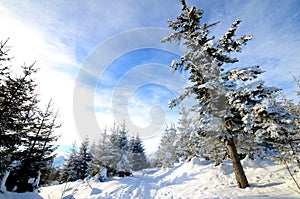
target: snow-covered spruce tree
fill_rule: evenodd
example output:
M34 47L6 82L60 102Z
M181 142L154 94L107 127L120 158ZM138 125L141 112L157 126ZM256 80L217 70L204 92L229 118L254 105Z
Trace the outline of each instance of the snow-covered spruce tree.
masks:
M169 168L174 166L174 163L178 162L179 158L176 153L176 149L175 149L174 145L176 138L176 129L174 124L172 124L170 128L167 126L161 138L157 153L156 160L156 166L160 166L165 168Z
M120 158L115 156L120 153L117 153L118 149L115 147L111 141L106 129L104 129L102 136L98 141L92 148L91 146L91 153L93 158L92 163L93 173L98 174L99 180L104 181L105 181L107 177L110 177L115 175L116 171L116 164L118 158Z
M74 142L73 147L71 152L66 162L63 167L62 173L60 178L60 182L64 182L75 181L81 179L83 179L89 176L90 176L92 167L91 165L92 161L92 156L90 152L89 143L89 142L88 138L85 138L81 144L79 148L79 151L77 151L77 147L75 143Z
M66 162L63 166L62 172L60 178L60 182L62 183L67 182L74 181L78 180L77 173L78 163L77 159L78 155L76 143L73 143L72 149Z
M185 154L189 155L187 161L196 156L204 158L207 160L213 160L215 163L215 165L219 165L224 159L228 158L228 153L226 147L222 141L212 136L208 137L206 136L206 132L213 131L208 121L209 116L205 115L201 110L201 106L197 105L193 105L190 109L185 111L181 113L181 117L178 128L179 132L177 136L177 140L175 141L175 145L176 151L180 153L183 149ZM182 123L187 116L190 119L188 123L184 122L186 127L181 127ZM179 157L183 157L179 154L178 155Z
M175 142L174 143L174 148L175 146L177 156L181 159L185 160L189 160L194 157L199 156L200 148L200 139L197 133L194 132L193 123L193 119L192 121L193 114L192 110L188 110L185 106L181 106L179 111L180 117L177 130L178 130Z
M228 104L230 107L230 114L225 116L225 120L226 126L231 127L231 130L236 136L238 152L248 155L248 156L254 158L261 155L263 151L265 143L258 141L260 126L261 126L257 120L252 117L257 107L264 106L264 103L272 98L280 89L273 87L267 87L264 81L260 80L258 81L254 81L258 76L260 74L264 72L257 66L238 69L232 69L223 74L223 80L227 83L228 88L226 96Z
M256 121L252 125L257 125L259 128L255 133L259 141L269 143L272 147L272 153L268 153L271 157L276 159L283 163L286 167L290 175L299 189L300 189L300 185L298 181L297 181L293 172L290 168L289 163L294 162L298 163L298 169L300 165L300 158L299 154L300 150L300 139L299 124L300 118L292 114L292 112L288 112L289 108L285 103L276 101L275 99L271 99L261 105L255 107L251 115L253 121Z
M125 121L124 121L121 127L114 124L112 128L111 127L111 132L110 137L111 141L115 146L121 150L127 150L129 149L128 136L128 130L127 130Z
M131 155L131 160L132 170L135 171L141 170L147 168L148 166L148 162L145 153L144 147L142 141L139 136L139 135L136 136L131 138L129 142L129 147Z
M24 85L20 85L21 78L16 78L12 76L12 72L9 65L10 58L8 54L9 50L10 50L7 46L8 39L4 42L0 42L0 95L0 181L3 177L8 172L13 160L13 155L16 150L21 144L21 139L24 135L21 135L20 131L23 127L22 120L26 120L21 116L25 116L22 113L26 112L27 105L25 108L24 100L30 99L35 97L31 96L27 92L28 84ZM27 80L27 75L23 78ZM31 105L31 103L28 107L28 110ZM27 98L23 99L25 95Z
M289 101L285 98L284 97L285 106L287 106L287 109L290 114L294 115L297 119L295 122L295 131L297 134L297 136L300 136L300 101L298 101L298 103L299 104L292 103L294 102ZM294 81L298 89L296 93L298 97L298 100L300 99L300 77L297 79L294 75ZM296 153L293 154L295 154L297 153L298 159L297 157L298 170L300 170L300 151L296 151ZM300 147L298 147L297 150L300 150ZM300 139L296 140L299 142L300 142Z
M119 159L117 164L116 166L116 170L119 177L132 176L132 172L131 159L128 158L131 157L127 154L129 154L128 151L122 151L120 159Z
M26 124L23 129L25 136L22 140L22 146L18 148L15 154L15 164L11 171L6 183L7 190L12 191L21 192L32 191L38 188L41 176L41 172L47 172L51 167L53 160L54 155L53 153L56 148L56 146L52 143L57 140L57 136L53 136L53 131L60 126L56 124L56 120L57 114L53 111L51 101L47 105L45 112L43 112L37 107L32 107L30 112L28 112L27 117L27 121L23 123Z
M279 148L281 154L281 158L283 158L285 162L293 162L293 161L297 162L298 168L300 170L300 114L299 103L298 105L289 100L282 94L282 98L281 101L276 100L272 99L268 102L270 107L270 105L274 106L272 112L267 113L268 115L267 119L273 119L273 123L277 124L279 129L276 135L281 138L275 138L273 133L271 140L275 140L275 145L278 146L274 148ZM272 113L276 110L276 114ZM284 140L282 144L282 139ZM262 118L265 119L267 118Z
M3 173L10 172L5 183L7 190L21 192L32 191L38 187L41 170L46 169L52 160L52 155L55 148L52 143L58 138L53 135L53 131L60 126L55 124L56 116L51 108L50 102L44 111L39 107L39 103L37 89L37 85L32 76L38 71L34 68L34 64L22 67L22 73L19 75L14 74L8 65L8 49L5 48L6 42L1 42L0 49L0 63L1 67L0 72L0 156L0 176L2 180Z
M106 176L110 177L115 175L124 176L128 176L132 174L131 164L131 154L129 149L128 132L125 122L124 122L121 127L115 124L113 126L110 130L110 133L107 133L107 130L104 130L102 137L98 142L91 150L93 158L93 165L94 173L97 172L100 180L105 180ZM106 171L106 175L104 175L103 171Z
M274 99L270 99L260 106L253 107L255 108L251 115L253 121L256 121L252 125L258 125L258 130L256 131L257 139L262 142L262 141L270 143L274 147L273 150L277 153L273 153L274 156L285 162L297 161L300 167L300 158L299 154L300 150L300 139L299 124L300 118L296 114L300 113L293 114L295 106L287 102L285 98L284 101L279 101Z
M112 128L112 133L111 131L110 139L113 144L117 149L115 155L115 156L117 160L116 169L116 173L121 177L128 176L132 175L132 168L130 163L131 159L129 151L129 147L128 130L125 122L125 120L121 126L122 127L117 126Z
M300 139L299 128L299 113L295 104L290 101L282 94L282 99L279 99L276 93L280 90L276 88L269 88L268 92L267 89L262 81L257 82L252 84L251 89L246 90L240 90L238 94L240 98L245 98L250 95L255 96L253 93L260 94L260 97L253 98L252 101L248 100L252 105L251 111L243 111L243 122L247 130L252 131L255 136L256 143L267 146L267 150L273 150L267 155L276 156L285 161L291 161L291 159L298 161L299 165L299 151L298 151ZM242 110L240 102L233 102ZM252 144L248 151L255 151L255 150ZM248 143L253 140L248 139ZM241 136L246 136L249 134L245 134ZM241 139L245 142L246 139ZM261 150L265 148L260 148ZM263 93L263 89L265 89Z
M248 129L252 129L255 135L256 142L261 143L267 146L267 155L278 160L283 163L286 167L297 186L300 190L300 185L297 181L293 172L290 168L288 164L292 162L296 162L299 169L300 163L300 129L299 124L300 122L299 107L291 101L289 100L282 94L282 99L279 99L278 96L273 95L266 100L261 103L254 106L250 114L245 115L244 120L248 121L250 122L246 122Z
M17 120L17 116L22 110L22 103L17 97L19 96L9 88L7 84L11 78L11 71L9 65L10 58L8 54L9 50L7 46L8 40L0 42L0 103L0 182L4 176L9 169L9 166L12 162L12 153L17 149L21 142L21 137L14 133L16 130L21 129L21 123Z
M254 106L261 103L270 95L279 89L266 87L263 81L253 82L254 79L263 72L258 66L241 68L236 68L230 69L230 64L238 63L238 59L230 56L233 53L238 53L242 51L242 46L253 37L249 35L235 39L235 33L238 25L241 21L237 20L219 40L216 40L214 36L210 36L210 28L218 23L200 25L200 20L203 14L203 10L198 10L193 6L188 8L184 0L181 0L183 7L182 12L175 21L169 21L169 26L175 31L167 37L161 42L171 41L180 42L188 49L180 60L173 60L170 67L175 71L180 71L184 70L189 72L189 79L193 85L187 88L185 92L179 97L170 103L170 108L177 105L188 96L193 95L199 102L196 110L198 116L194 123L196 128L203 139L207 138L220 143L227 147L228 153L232 161L233 166L238 187L243 188L248 187L249 185L239 158L237 144L244 139L244 134L248 134L247 136L250 140L254 138L253 129L249 129L245 128L248 120L244 118L247 114L251 112Z
M78 167L76 168L77 172L77 178L79 179L83 179L89 176L90 176L91 172L91 166L92 156L90 152L89 145L89 139L87 138L85 138L81 144L80 148L79 146L79 151L77 156L77 160L76 160L78 164Z

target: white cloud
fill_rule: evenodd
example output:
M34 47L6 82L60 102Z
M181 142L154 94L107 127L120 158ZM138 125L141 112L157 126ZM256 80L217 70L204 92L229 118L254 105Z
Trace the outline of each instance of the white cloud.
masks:
M55 104L55 107L59 108L59 122L63 123L62 128L57 133L62 135L61 142L69 142L73 140L78 139L74 129L74 125L72 119L72 95L74 86L74 80L68 76L55 70L55 69L67 67L74 68L78 68L78 65L74 56L73 49L71 49L52 35L32 27L31 24L26 24L19 20L17 15L11 12L3 6L1 6L0 11L2 20L0 33L2 41L9 37L10 39L8 43L12 48L10 54L14 58L12 62L12 66L19 66L24 64L29 65L36 61L36 66L39 70L36 76L37 82L39 82L39 88L41 104L46 104L51 98ZM72 140L65 138L70 138L71 136Z

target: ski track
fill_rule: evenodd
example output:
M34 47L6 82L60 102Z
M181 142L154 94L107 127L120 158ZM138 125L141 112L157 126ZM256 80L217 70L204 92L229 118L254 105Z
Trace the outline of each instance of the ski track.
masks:
M162 174L158 176L152 175L151 174L153 171L158 172L157 168L154 170L149 170L137 173L136 172L134 177L128 177L120 179L120 183L125 184L127 184L125 186L121 186L117 189L116 189L111 192L107 193L106 198L118 198L122 199L129 198L141 199L150 198L156 198L159 187L159 181L167 174Z
M122 185L113 190L109 192L106 192L105 196L99 196L96 198L115 199L115 198L122 199L126 199L130 198L139 199L151 198L155 199L164 198L170 199L175 198L172 192L172 189L167 186L173 185L175 184L169 182L164 179L173 172L172 171L179 167L178 166L171 169L162 171L158 169L153 169L145 170L141 172L136 172L134 177L128 177L117 179ZM165 188L162 190L160 189Z

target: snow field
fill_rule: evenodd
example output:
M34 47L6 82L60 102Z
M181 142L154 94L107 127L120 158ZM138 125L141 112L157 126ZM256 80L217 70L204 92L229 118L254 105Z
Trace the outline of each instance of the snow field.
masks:
M151 198L160 199L175 199L180 198L184 199L213 198L289 198L300 198L300 194L296 187L293 183L284 166L268 160L252 160L246 159L242 161L247 176L251 187L244 189L237 189L233 170L229 159L219 166L194 158L190 162L177 164L174 168L168 169L148 169L134 173L134 177L127 177L123 178L115 177L106 182L98 182L95 178L88 181L78 181L65 184L46 187L40 189L40 196L44 198L55 199L61 198L68 199L72 194L75 199L113 199L117 198L124 199L146 199ZM63 189L65 192L62 198Z

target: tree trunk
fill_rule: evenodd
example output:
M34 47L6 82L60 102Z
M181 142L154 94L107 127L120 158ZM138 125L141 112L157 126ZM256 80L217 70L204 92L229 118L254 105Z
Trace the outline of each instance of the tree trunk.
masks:
M245 174L239 158L235 144L233 139L232 138L228 140L227 141L227 145L229 152L230 158L231 158L234 171L237 183L239 188L244 188L249 187L249 185Z

